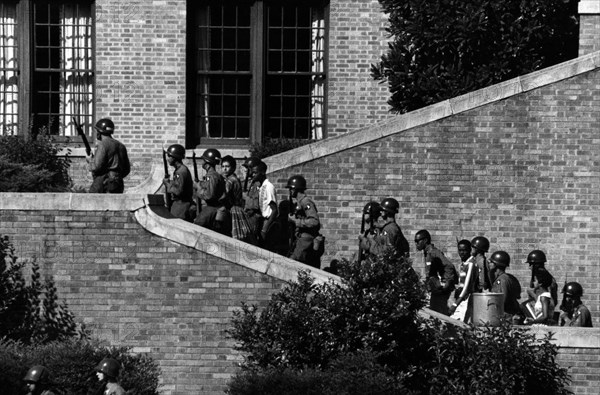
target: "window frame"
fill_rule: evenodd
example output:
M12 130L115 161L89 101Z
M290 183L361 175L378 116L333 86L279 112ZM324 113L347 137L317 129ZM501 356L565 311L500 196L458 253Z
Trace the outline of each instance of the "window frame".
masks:
M33 114L32 115L34 95L32 87L34 83L35 66L33 54L35 50L34 35L35 24L33 11L36 0L16 0L11 2L16 4L17 38L18 86L18 130L17 135L28 136L34 132L30 130ZM48 1L54 6L60 6L70 4L79 5L89 3L91 19L90 59L91 69L91 114L85 116L85 121L80 117L78 121L82 126L88 140L93 141L94 132L92 123L96 115L97 84L96 75L96 0L88 0L81 1L73 0L66 0L56 1ZM51 135L56 143L64 143L83 144L82 138L76 132L72 135ZM59 116L66 115L61 110Z
M267 5L281 5L282 1L266 0L239 0L231 3L237 5L246 3L250 6L251 30L250 47L251 52L250 69L250 129L248 138L208 138L201 135L202 131L197 122L198 115L197 110L199 93L198 82L201 71L197 64L198 38L197 40L199 14L202 7L215 4L222 5L221 1L214 0L200 3L188 0L188 22L187 36L188 48L187 55L188 59L186 74L187 79L186 122L186 147L193 148L202 145L211 145L238 148L263 141L266 118L265 108L268 94L261 91L267 78L268 71L267 24ZM322 110L323 114L321 118L323 139L327 137L328 91L327 80L329 72L328 62L329 44L329 18L330 2L326 0L309 0L303 1L287 0L284 6L292 6L297 5L319 7L322 11L324 22L323 74L324 81ZM307 74L299 71L296 75Z

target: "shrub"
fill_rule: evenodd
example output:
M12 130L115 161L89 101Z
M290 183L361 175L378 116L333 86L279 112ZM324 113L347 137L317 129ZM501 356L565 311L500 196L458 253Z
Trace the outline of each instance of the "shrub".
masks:
M129 395L158 395L160 368L148 355L134 355L130 353L130 349L125 347L103 347L98 343L93 343L85 341L72 341L52 342L41 345L26 345L13 341L5 340L0 342L0 387L5 395L19 394L22 384L22 379L31 366L40 364L46 366L50 370L52 387L64 394L86 394L89 387L97 386L97 378L95 374L95 369L101 360L108 357L118 360L122 365L119 380L122 387L127 390Z
M392 38L387 52L378 64L372 66L372 77L388 84L391 96L388 101L394 112L406 112L450 98L577 57L578 45L577 0L512 0L504 1L482 0L432 0L428 1L378 0L389 19L388 32Z
M250 154L261 159L267 157L299 147L305 145L310 144L314 140L292 139L288 139L283 138L279 139L267 139L261 143L253 143L250 148Z
M7 236L0 236L0 336L25 343L42 343L62 339L86 337L86 333L82 325L78 324L64 302L59 304L56 288L52 280L46 280L42 281L37 262L33 261L31 265L31 282L27 283L23 274L26 262L18 260L14 253L14 248Z
M68 149L65 157L57 156L61 146L56 145L52 137L44 129L37 134L32 134L28 137L18 136L0 136L0 192L56 192L67 191L71 182L68 171L71 163Z

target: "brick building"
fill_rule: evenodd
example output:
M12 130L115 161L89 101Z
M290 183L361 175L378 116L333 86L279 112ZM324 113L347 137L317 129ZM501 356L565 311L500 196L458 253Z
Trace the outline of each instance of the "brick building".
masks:
M301 6L270 7L258 0L250 6L223 7L220 2L151 1L111 1L50 3L23 0L2 2L4 59L18 59L3 66L6 84L1 86L5 133L26 132L31 114L44 112L58 120L52 127L74 147L73 178L83 185L90 182L80 160L84 155L68 117L78 115L89 131L94 119L110 115L117 125L116 137L127 143L134 165L125 196L110 197L74 194L5 194L0 201L0 233L12 235L21 258L42 257L45 271L55 276L60 294L100 337L153 355L162 364L164 389L168 394L220 393L240 358L223 334L233 311L243 300L261 304L302 266L283 258L227 239L188 224L156 218L144 196L157 190L161 179L160 149L176 141L199 151L211 146L242 158L252 140L293 131L293 137L321 137L321 141L267 159L271 179L284 197L283 184L291 174L304 173L321 216L327 243L326 259L349 257L355 252L361 209L367 201L394 195L401 203L400 223L407 238L423 227L431 231L435 244L455 259L455 239L486 235L495 249L506 249L514 260L509 269L526 286L529 274L523 261L530 250L540 248L549 256L548 267L559 282L577 280L583 284L595 326L599 326L600 294L597 264L600 257L598 131L600 108L599 0L581 0L581 49L580 58L400 116L391 116L386 109L387 88L369 79L369 68L385 47L384 17L376 1L303 2ZM558 330L561 362L572 369L575 393L596 393L600 333L593 329L581 331ZM227 70L216 60L250 52L248 63L236 56L236 70ZM20 50L33 43L32 33L48 31L48 43L36 42L39 52ZM54 62L70 52L70 68ZM225 118L240 126L232 137ZM424 269L414 249L415 268ZM51 67L36 67L41 58ZM323 281L327 275L313 271Z

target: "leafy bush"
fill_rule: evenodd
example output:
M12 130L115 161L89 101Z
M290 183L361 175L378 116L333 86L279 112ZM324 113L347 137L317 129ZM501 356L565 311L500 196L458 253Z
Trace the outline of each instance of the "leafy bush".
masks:
M261 159L267 157L299 147L305 145L310 144L313 140L293 139L287 139L284 138L280 139L267 139L261 143L253 143L250 148L250 154Z
M35 261L31 263L31 282L27 283L23 274L26 262L24 261L19 262L14 253L14 248L7 236L0 236L0 338L4 337L9 339L18 340L24 343L42 343L62 339L86 337L86 333L82 325L78 324L64 302L59 304L56 288L52 280L42 280L39 271L39 265Z
M229 383L229 393L235 395L264 394L452 394L568 394L566 387L570 380L566 370L556 363L557 347L547 338L538 340L525 329L517 329L507 324L494 328L457 328L446 326L438 321L421 318L417 313L424 305L424 286L408 262L392 253L360 263L343 261L338 267L342 283L329 282L319 286L305 273L300 273L297 282L291 282L274 295L262 312L255 306L242 305L241 311L236 312L229 333L237 342L236 348L245 354L242 369Z
M577 57L578 43L577 0L439 0L427 1L379 0L383 10L388 16L389 23L388 32L392 38L388 51L377 65L372 65L372 77L388 84L391 96L388 102L394 111L403 113L453 97Z
M104 348L98 343L93 343L85 341L71 341L53 342L41 345L26 345L13 341L5 340L0 342L0 387L5 395L20 394L20 389L23 384L22 379L30 367L34 365L44 365L50 370L52 387L64 394L86 394L89 387L97 386L97 378L95 374L95 369L101 360L108 357L116 359L121 363L122 367L118 381L123 388L127 390L129 395L158 395L160 368L148 355L132 355L129 348L121 347Z
M418 336L417 311L425 305L425 291L411 265L402 258L391 254L361 263L346 261L339 271L344 283L314 284L312 278L305 273L299 273L298 282L290 283L278 293L274 294L265 309L259 313L256 306L243 305L242 310L235 313L232 328L228 334L239 342L236 348L246 354L246 367L321 368L328 366L331 361L343 355L361 350L376 352L379 358L397 369L408 365L416 354L427 351L420 342L414 342L413 337Z
M56 192L67 191L71 182L68 172L71 162L68 149L66 157L56 156L61 148L53 142L53 138L47 134L44 129L38 133L27 137L19 136L0 136L0 192Z

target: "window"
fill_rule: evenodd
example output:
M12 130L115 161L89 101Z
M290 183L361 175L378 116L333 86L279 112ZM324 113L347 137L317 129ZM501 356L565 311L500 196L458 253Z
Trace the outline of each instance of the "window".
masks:
M30 126L34 133L45 127L51 135L68 137L78 135L71 118L76 117L86 130L90 131L93 118L94 84L92 36L93 33L92 1L76 1L22 0L20 1L0 1L0 134L27 134Z
M221 1L200 5L190 2L190 46L188 112L188 145L193 147L202 142L212 141L223 144L246 144L268 138L321 139L324 133L325 79L325 6L322 2L264 1Z

